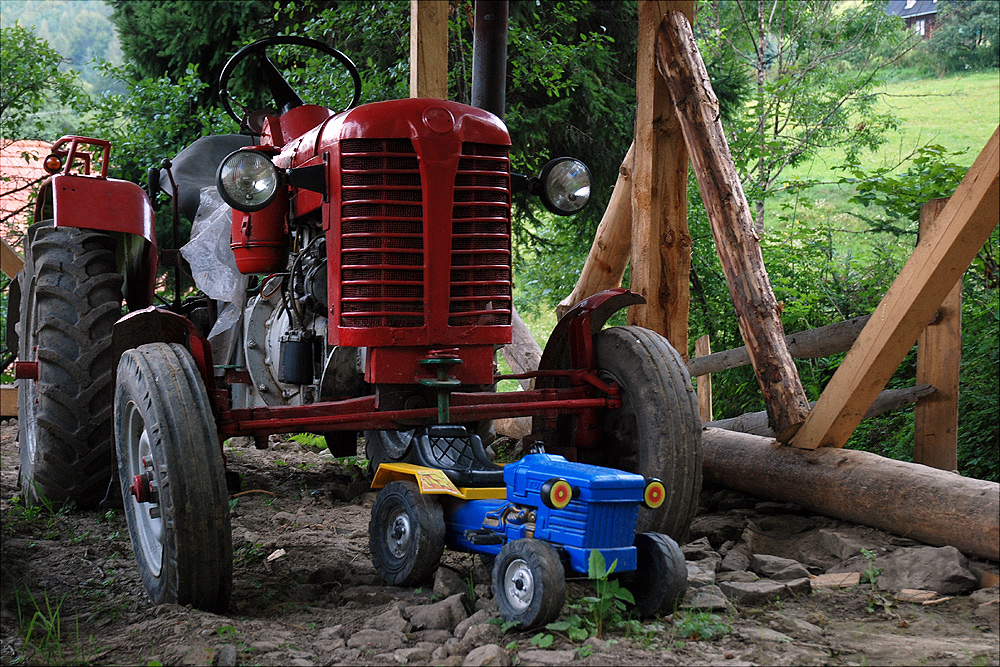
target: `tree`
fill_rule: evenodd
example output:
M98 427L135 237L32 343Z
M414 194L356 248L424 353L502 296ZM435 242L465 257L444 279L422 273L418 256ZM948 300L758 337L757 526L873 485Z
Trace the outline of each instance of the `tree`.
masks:
M962 2L939 3L936 25L931 39L925 44L938 75L947 73L1000 68L1000 14L995 0L970 0Z
M785 0L704 0L695 25L704 42L717 38L755 74L756 89L752 106L727 128L733 154L749 197L755 206L755 223L759 233L764 232L767 196L780 185L783 170L811 157L823 147L841 147L850 161L862 150L874 151L885 142L885 134L896 126L893 116L878 109L876 87L887 68L916 40L899 29L899 18L887 16L881 4L871 1L847 5L829 0L804 3Z

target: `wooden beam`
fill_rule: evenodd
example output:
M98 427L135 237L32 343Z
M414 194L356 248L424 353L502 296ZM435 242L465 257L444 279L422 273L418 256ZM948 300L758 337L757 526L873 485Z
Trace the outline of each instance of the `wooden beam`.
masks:
M848 320L786 335L784 339L790 353L794 359L825 357L849 350L871 315L867 315ZM746 346L689 359L688 369L691 376L699 376L706 373L710 374L750 364L750 356Z
M12 278L20 271L23 266L23 260L20 255L3 240L0 238L0 270L7 276Z
M698 399L699 412L702 422L710 422L714 419L712 403L712 387L711 374L706 373L701 375L696 376L696 392ZM695 353L698 358L711 355L710 337L706 334L697 339L695 343Z
M5 418L18 416L18 393L16 385L0 385L0 417Z
M631 250L632 210L632 185L635 144L633 141L619 169L619 174L609 203L596 231L594 241L573 291L559 303L556 309L557 318L561 318L572 306L586 298L606 289L620 287Z
M935 388L928 384L920 384L913 387L886 390L881 392L866 413L863 419L868 419L886 412L893 411L917 402L924 397L934 395ZM767 412L752 412L735 417L703 423L705 427L719 428L767 437L775 437L774 431L767 425ZM812 402L810 407L816 403Z
M448 99L448 70L447 65L448 43L448 0L411 0L410 51L410 98L418 97Z
M916 382L930 384L938 389L934 394L920 399L916 402L914 425L914 462L945 470L957 470L957 441L959 382L962 343L961 324L962 280L961 277L946 298L938 312L938 316L920 335L917 344ZM925 204L920 211L920 243L927 243L943 231L936 223L937 217L946 205L948 199L935 199Z
M659 27L656 62L669 90L698 182L743 338L764 397L770 424L781 440L786 442L805 419L808 412L808 400L786 344L778 306L764 264L758 236L719 117L719 103L712 89L704 63L697 48L690 23L682 13L674 11L667 14Z
M943 231L927 242L919 244L876 309L868 323L824 390L805 423L791 442L798 447L813 449L823 446L842 447L853 432L865 411L886 383L996 226L1000 215L1000 128L999 126L937 218L936 226Z
M884 530L933 545L951 545L968 555L996 561L1000 556L1000 485L913 463L892 460L863 451L825 448L813 451L775 445L773 439L707 427L702 434L705 479L745 493L797 504L811 511Z
M687 221L687 191L688 155L667 89L656 68L656 33L662 17L670 11L681 11L691 22L694 17L694 0L638 0L639 29L636 84L637 98L635 141L635 171L632 194L633 224L632 228L630 289L646 298L646 304L630 307L627 322L648 328L664 335L675 349L686 359L688 352L688 325L691 242Z

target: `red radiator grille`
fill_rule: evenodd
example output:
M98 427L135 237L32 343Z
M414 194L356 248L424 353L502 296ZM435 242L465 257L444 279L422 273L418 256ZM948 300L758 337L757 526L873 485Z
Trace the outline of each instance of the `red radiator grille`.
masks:
M341 273L342 285L340 326L358 328L397 327L419 327L424 325L424 262L422 188L417 157L411 142L405 139L349 139L341 142Z
M456 176L453 212L449 326L488 325L509 325L511 321L510 191L508 147L471 143L465 143Z

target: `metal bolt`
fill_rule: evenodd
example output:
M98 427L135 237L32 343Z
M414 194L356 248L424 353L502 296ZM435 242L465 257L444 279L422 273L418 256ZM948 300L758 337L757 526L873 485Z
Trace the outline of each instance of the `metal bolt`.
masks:
M262 383L258 385L258 387L259 391L263 393L268 391L268 387L264 384Z
M250 349L254 349L257 347L257 343L253 340L249 340L248 342L247 340L247 347Z

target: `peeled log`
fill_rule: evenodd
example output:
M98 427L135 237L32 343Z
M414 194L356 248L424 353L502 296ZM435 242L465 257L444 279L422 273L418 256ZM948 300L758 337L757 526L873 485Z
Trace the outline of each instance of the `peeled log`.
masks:
M917 464L892 460L867 452L834 448L804 450L779 445L773 439L707 427L702 434L705 479L745 493L796 504L821 514L873 527L936 546L952 545L967 555L998 561L1000 557L1000 485Z

